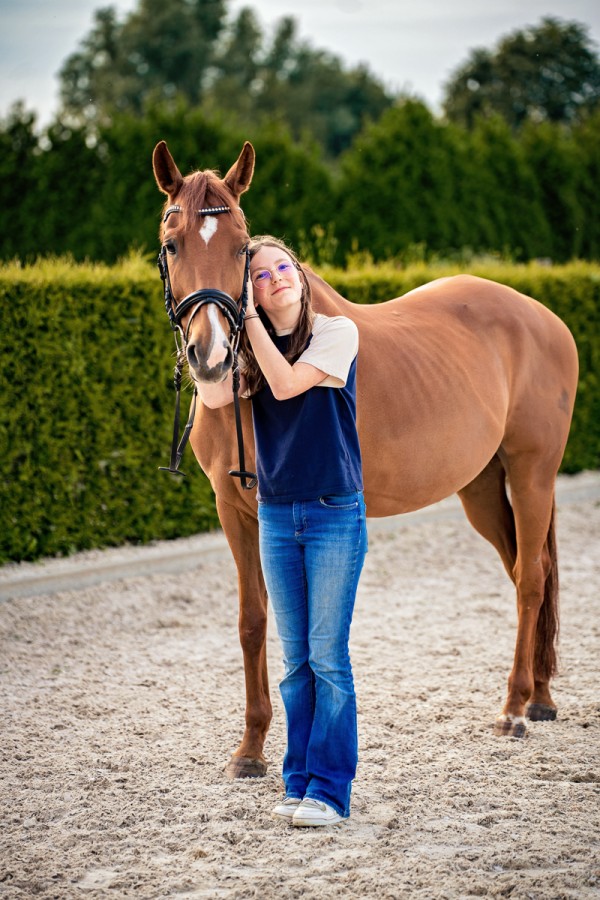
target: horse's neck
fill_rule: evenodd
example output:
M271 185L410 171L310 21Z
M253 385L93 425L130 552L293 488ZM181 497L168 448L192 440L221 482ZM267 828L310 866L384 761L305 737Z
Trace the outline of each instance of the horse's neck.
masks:
M331 316L340 315L349 315L351 310L354 305L340 295L329 285L321 278L309 269L307 273L311 288L313 308L316 312Z

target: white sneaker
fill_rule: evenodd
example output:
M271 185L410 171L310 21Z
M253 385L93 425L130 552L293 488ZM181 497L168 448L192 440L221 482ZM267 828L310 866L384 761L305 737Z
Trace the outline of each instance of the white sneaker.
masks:
M321 801L306 797L298 806L293 814L292 823L295 826L324 826L334 824L342 821L342 817L329 805Z
M272 811L272 814L279 817L291 820L294 814L301 802L300 798L292 797L286 797L275 806Z

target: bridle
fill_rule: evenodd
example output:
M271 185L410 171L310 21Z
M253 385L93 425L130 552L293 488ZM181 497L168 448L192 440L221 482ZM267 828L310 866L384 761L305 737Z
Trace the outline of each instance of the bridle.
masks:
M198 390L195 386L187 423L180 440L179 435L181 386L183 369L186 359L187 344L193 319L202 307L213 303L225 317L229 326L229 340L233 355L232 370L232 385L239 458L239 470L229 470L229 475L240 478L242 490L252 490L257 484L257 474L246 470L239 400L240 377L238 363L238 349L247 307L250 258L249 246L245 246L245 263L242 290L237 302L225 292L215 288L201 289L191 293L176 304L171 285L168 267L166 246L162 245L157 262L163 284L165 307L174 334L176 349L176 363L174 369L174 384L176 391L176 400L170 462L169 467L158 468L176 475L185 476L179 466L194 423ZM232 211L229 206L202 208L196 214L203 216L211 216ZM163 217L163 224L170 214L181 211L181 206L174 205L167 208ZM182 326L183 316L192 310L185 332Z

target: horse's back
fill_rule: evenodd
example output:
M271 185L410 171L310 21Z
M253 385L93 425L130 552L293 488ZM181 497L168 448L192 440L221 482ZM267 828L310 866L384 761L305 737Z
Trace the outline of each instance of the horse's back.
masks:
M469 335L486 336L491 328L513 338L523 335L544 341L546 336L564 342L573 348L573 342L567 327L554 313L537 301L506 285L473 275L463 274L440 278L413 289L400 297L378 304L357 304L347 301L327 286L328 294L325 305L331 307L332 300L335 311L352 317L373 341L389 333L409 336L416 324L420 327L419 340L422 344L439 328L449 327L452 333L457 325L467 339ZM322 300L318 308L324 308Z

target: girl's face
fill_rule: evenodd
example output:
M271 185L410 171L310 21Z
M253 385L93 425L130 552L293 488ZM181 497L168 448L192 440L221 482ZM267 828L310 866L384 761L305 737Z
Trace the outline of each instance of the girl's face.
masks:
M278 247L266 245L260 248L252 259L250 269L250 276L253 286L254 301L256 306L262 306L267 314L274 313L277 320L277 313L283 313L288 317L297 306L297 314L300 315L302 292L303 288L299 272L290 256L283 250Z

